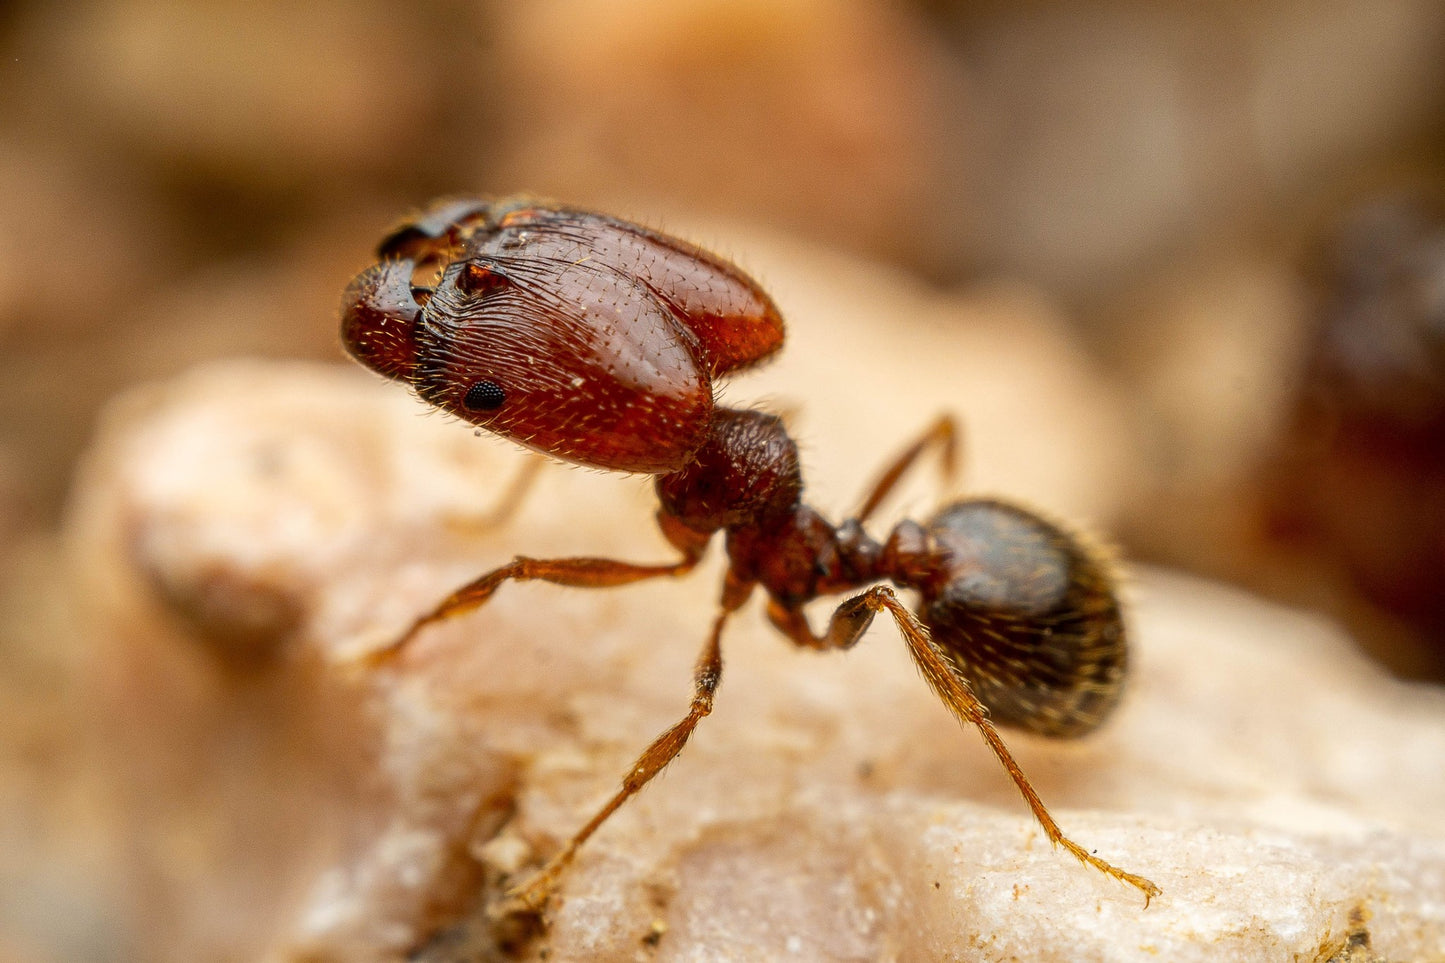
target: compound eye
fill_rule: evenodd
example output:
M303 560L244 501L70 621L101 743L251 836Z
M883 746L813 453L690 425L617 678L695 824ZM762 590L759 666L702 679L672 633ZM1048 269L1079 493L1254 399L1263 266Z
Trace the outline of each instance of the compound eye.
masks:
M467 409L477 411L492 411L498 409L504 402L506 398L505 392L501 386L491 380L481 380L471 385L463 398L463 404Z

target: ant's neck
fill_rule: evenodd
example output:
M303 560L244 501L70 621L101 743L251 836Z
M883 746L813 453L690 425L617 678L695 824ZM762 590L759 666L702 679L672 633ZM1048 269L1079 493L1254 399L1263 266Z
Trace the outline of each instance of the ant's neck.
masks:
M800 505L790 514L759 524L735 526L727 531L727 552L734 579L760 585L772 597L787 606L800 605L819 596L843 592L883 579L892 579L894 535L883 545L868 535L857 521L849 519L836 527L810 506Z

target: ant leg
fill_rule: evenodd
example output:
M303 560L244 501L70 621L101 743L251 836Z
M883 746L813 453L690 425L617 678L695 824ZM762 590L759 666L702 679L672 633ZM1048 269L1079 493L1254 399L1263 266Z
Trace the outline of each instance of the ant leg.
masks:
M480 533L499 526L507 521L519 510L526 496L533 486L546 462L542 456L529 455L522 466L514 474L502 495L493 508L484 514L469 515L460 513L448 516L445 521L448 526L467 534Z
M887 610L896 623L918 667L931 688L960 721L977 728L989 747L1016 785L1052 844L1061 846L1081 861L1111 877L1139 889L1145 896L1145 905L1162 891L1152 882L1145 878L1119 869L1092 854L1065 836L1047 810L987 716L987 711L972 693L967 683L954 672L936 649L927 628L902 604L888 586L875 586L863 594L843 602L839 611L849 610L844 620L858 620L856 609L865 608L875 613Z
M365 661L374 666L391 662L421 630L432 624L475 609L486 603L501 584L507 581L537 580L570 587L604 588L621 586L656 577L684 575L696 566L702 554L688 552L680 562L658 565L641 565L608 559L585 557L554 559L535 559L518 555L513 561L482 576L452 593L432 610L416 619L406 631L392 643L368 655Z
M880 476L854 517L860 523L864 522L887 496L926 449L935 446L941 448L941 469L945 484L950 483L956 473L958 428L952 415L945 414L936 419L915 442L902 452Z
M1063 835L988 717L986 708L975 697L965 681L956 674L937 651L926 627L900 602L890 588L879 585L841 603L835 611L823 636L814 635L802 611L770 601L768 618L794 642L815 650L846 649L856 643L878 612L887 611L895 621L917 665L931 688L961 722L976 727L1018 788L1052 844L1063 847L1082 862L1145 893L1146 905L1162 891L1148 879L1119 869L1093 855Z
M720 681L722 666L720 639L724 624L736 605L720 612L694 669L694 695L687 715L657 738L642 754L623 779L622 787L541 871L524 884L508 893L508 898L535 912L544 905L561 874L573 860L578 849L608 818L674 759L685 745L697 724L711 712L715 693Z

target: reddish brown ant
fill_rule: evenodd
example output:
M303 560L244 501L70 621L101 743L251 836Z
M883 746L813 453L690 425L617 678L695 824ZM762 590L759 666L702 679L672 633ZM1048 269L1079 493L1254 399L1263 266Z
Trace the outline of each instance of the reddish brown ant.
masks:
M721 674L720 638L727 619L761 586L771 622L798 646L822 650L849 649L881 611L891 615L926 681L960 721L975 726L1019 789L1049 839L1086 864L1153 897L1160 891L1151 881L1111 866L1062 835L990 720L1054 737L1073 738L1095 729L1118 702L1126 669L1126 634L1108 565L1084 543L1026 509L995 499L952 503L923 525L904 520L880 544L862 525L903 474L931 447L952 458L954 423L942 418L887 469L854 517L835 527L803 502L797 449L777 415L715 406L713 380L767 359L783 345L783 322L771 299L737 267L691 244L612 217L530 200L442 200L392 231L378 247L380 261L351 282L344 301L342 336L350 353L370 368L412 386L424 401L528 447L583 466L655 475L661 532L682 556L673 564L641 565L601 558L516 559L453 592L375 657L391 660L426 626L483 605L506 580L537 580L576 587L608 587L690 572L721 530L729 563L718 615L697 663L691 709L641 754L617 793L517 895L526 906L540 907L583 841L676 756L712 705ZM915 617L886 585L875 584L837 606L825 631L815 634L802 609L812 599L886 581L920 592L922 603Z

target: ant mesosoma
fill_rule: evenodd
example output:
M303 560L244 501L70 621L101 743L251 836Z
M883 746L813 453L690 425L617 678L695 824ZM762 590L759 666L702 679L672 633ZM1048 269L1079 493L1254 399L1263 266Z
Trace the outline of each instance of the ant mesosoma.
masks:
M862 525L920 455L934 447L952 459L954 422L941 418L885 471L855 516L835 527L804 502L797 449L777 415L715 406L712 381L767 359L783 345L782 317L758 284L730 263L691 244L610 216L522 198L441 200L393 230L378 247L379 262L352 280L343 303L342 338L353 357L385 376L405 382L432 405L539 452L584 466L655 475L659 528L682 558L674 563L643 565L602 558L519 558L456 590L373 658L389 662L425 627L481 606L508 580L539 580L565 586L610 587L690 572L720 530L729 562L719 612L696 665L692 703L685 717L651 743L624 778L622 788L515 897L538 909L583 842L677 755L712 706L722 669L720 638L727 619L760 587L767 593L767 617L792 643L819 651L853 647L878 613L891 615L926 682L960 721L975 727L1013 780L1051 842L1103 873L1155 897L1156 884L1108 864L1064 836L994 728L994 721L1053 737L1076 737L1095 729L1118 702L1126 669L1126 637L1109 567L1095 550L1032 512L1000 500L964 500L945 507L924 525L904 520L880 544ZM810 626L802 606L818 597L870 586L838 606L821 635ZM920 592L918 616L908 610L883 581Z

